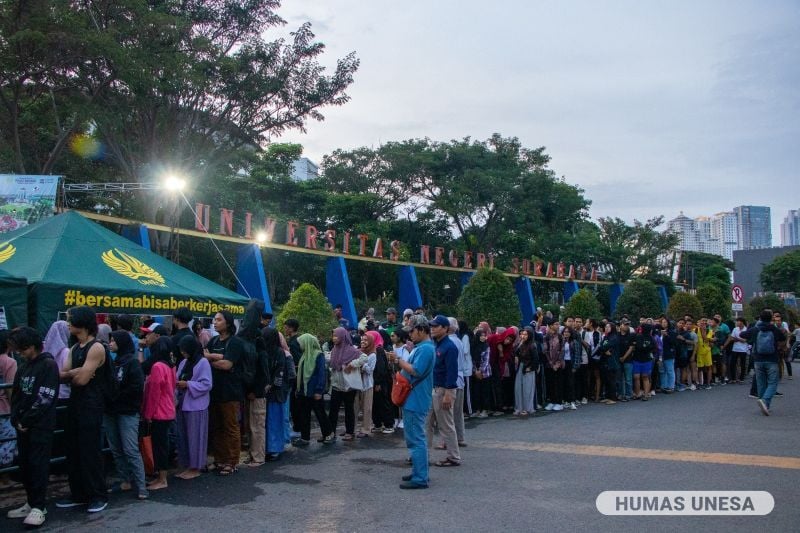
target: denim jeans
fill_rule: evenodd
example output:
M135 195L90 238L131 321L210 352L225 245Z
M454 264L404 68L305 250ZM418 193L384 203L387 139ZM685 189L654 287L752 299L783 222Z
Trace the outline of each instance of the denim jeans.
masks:
M406 443L412 462L412 475L411 482L418 484L427 486L429 482L428 463L428 454L425 427L427 413L421 413L403 409L404 433Z
M669 389L671 390L675 388L675 378L674 359L664 359L659 367L660 383L662 389Z
M776 392L779 374L778 363L772 362L754 362L757 385L758 397L762 399L769 408L771 400Z
M138 440L139 428L139 414L130 415L104 415L104 428L111 449L117 476L121 481L128 482L134 485L140 494L146 494L145 473Z
M624 369L623 373L624 379L624 385L623 396L629 398L633 396L633 363L625 362L623 365Z

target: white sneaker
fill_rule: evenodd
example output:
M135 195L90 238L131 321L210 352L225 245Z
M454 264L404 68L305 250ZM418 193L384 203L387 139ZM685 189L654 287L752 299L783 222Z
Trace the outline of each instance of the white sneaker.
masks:
M555 410L554 409L554 404L550 403L548 403L545 407L544 409L547 411Z
M568 408L571 410L577 410L577 407L575 402L572 402L568 404Z
M555 404L552 408L553 411L562 411L564 408L562 404Z
M399 429L403 429L404 427L404 421L401 419L398 423L396 427Z
M651 397L655 397L656 395L656 391L651 391L650 394Z
M42 525L45 521L45 511L36 508L32 508L30 512L27 516L23 522L26 526L32 526L37 527Z
M27 502L24 505L16 509L11 510L7 512L7 518L12 519L16 519L25 518L28 516L32 509Z
M694 391L698 388L694 385L696 384L692 384L689 388L690 388L690 390Z
M582 397L581 404L585 405L588 404L588 399L584 397L583 399Z

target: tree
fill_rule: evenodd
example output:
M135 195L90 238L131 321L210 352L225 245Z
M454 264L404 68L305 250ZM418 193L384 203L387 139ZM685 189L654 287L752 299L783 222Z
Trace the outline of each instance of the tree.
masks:
M702 306L703 310L703 315L710 318L717 314L721 315L724 319L730 316L731 310L731 305L730 298L725 295L717 284L707 283L698 287L696 295Z
M637 279L626 284L622 294L617 301L615 314L618 318L626 315L634 321L641 317L656 317L662 313L661 300L655 284L649 280Z
M303 283L293 292L277 317L277 324L280 329L289 317L298 320L300 325L300 331L313 334L319 339L328 339L332 330L338 326L334 317L332 307L323 294L315 287L309 283Z
M680 319L687 315L691 316L696 320L700 318L703 313L703 306L696 296L687 292L676 292L672 297L669 302L667 310L667 315L674 320Z
M678 245L678 237L670 233L661 233L655 229L663 223L663 215L648 220L644 223L635 220L633 226L629 225L619 218L602 218L598 220L600 231L600 243L597 252L599 262L607 276L614 281L621 282L627 281L635 274L644 275L650 272L657 272L662 270L658 260L666 255Z
M579 317L586 319L591 318L600 319L602 316L602 308L599 302L593 293L589 290L584 288L578 291L570 298L565 307L565 312L566 316Z
M745 307L745 317L751 322L758 320L760 312L764 309L780 312L786 322L790 324L798 324L798 314L795 308L787 306L783 300L775 294L769 293L766 295L752 298Z
M761 285L768 291L781 292L793 292L797 295L800 295L800 250L796 250L778 257L773 260L763 268L760 276Z
M678 275L679 282L693 289L699 285L698 280L700 272L713 265L718 265L729 271L735 270L735 265L730 261L721 256L713 254L698 252L682 251L680 257L678 264L679 268Z
M519 324L521 317L518 298L510 281L503 273L495 269L482 268L470 280L463 290L457 304L460 317L470 324L476 324L482 321L486 321L493 326L506 326Z

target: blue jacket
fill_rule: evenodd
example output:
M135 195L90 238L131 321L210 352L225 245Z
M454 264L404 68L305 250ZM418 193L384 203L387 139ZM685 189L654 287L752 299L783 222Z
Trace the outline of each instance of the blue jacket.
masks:
M449 337L445 336L442 340L436 342L436 354L435 366L433 372L434 378L433 387L443 387L447 389L456 389L459 375L458 366L459 354L459 350Z
M319 353L315 361L315 367L314 372L308 382L307 387L304 387L301 379L300 382L300 386L297 393L301 396L311 397L315 394L319 394L321 395L325 392L325 388L327 380L327 373L325 357L323 353ZM298 367L298 374L300 370Z

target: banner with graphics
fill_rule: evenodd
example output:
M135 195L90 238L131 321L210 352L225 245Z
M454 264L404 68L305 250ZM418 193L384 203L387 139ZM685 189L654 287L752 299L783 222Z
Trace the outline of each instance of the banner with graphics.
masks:
M16 230L39 221L54 214L57 193L60 176L46 175L26 175L0 174L0 233L5 233Z

